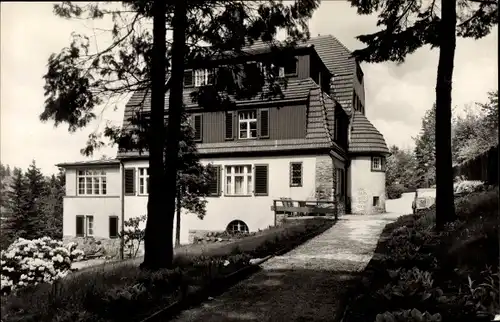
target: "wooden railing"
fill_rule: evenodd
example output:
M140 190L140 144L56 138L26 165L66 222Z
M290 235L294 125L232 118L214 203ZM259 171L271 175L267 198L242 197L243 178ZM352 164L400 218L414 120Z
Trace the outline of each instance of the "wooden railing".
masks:
M278 200L273 200L273 204L270 209L275 212L275 225L277 225L277 221L278 215L283 215L286 217L295 217L321 215L325 215L329 214L334 215L336 220L338 219L337 203L334 201L325 201L317 200L313 201L297 200L293 200L290 198L282 198Z

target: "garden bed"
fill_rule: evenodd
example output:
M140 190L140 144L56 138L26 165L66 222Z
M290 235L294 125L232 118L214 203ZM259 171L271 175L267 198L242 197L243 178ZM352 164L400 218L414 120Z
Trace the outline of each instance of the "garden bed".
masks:
M2 322L21 321L139 321L171 304L191 298L187 295L213 285L213 281L221 281L224 277L251 265L251 259L262 258L280 251L290 250L306 240L324 231L333 225L334 221L326 219L317 218L293 222L261 232L253 236L225 244L221 243L216 244L196 245L192 248L177 249L175 259L175 269L150 273L138 270L139 259L92 268L57 281L53 284L41 284L35 288L21 290L10 296L2 298Z
M473 192L455 199L458 220L446 226L445 230L439 233L435 233L435 207L416 215L403 216L395 222L386 226L376 249L374 257L369 263L359 283L351 289L343 322L428 321L491 321L494 314L498 314L499 307L498 250L498 188L491 188L484 191Z

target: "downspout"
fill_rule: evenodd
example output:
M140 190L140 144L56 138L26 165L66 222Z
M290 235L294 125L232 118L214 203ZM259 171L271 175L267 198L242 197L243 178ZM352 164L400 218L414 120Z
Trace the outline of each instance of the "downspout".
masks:
M122 161L120 159L120 181L121 187L120 200L121 224L120 245L120 259L124 261L124 236L125 228L124 219L125 219L124 212L125 214L124 207L124 184L123 180L124 176L124 166Z

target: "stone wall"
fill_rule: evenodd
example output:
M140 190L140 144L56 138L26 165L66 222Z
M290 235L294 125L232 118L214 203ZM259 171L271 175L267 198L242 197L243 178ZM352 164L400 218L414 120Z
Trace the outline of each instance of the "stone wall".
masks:
M316 176L315 196L316 200L333 200L333 194L335 170L332 158L328 155L316 156L316 165L315 178Z
M195 238L198 239L202 239L206 238L209 234L214 233L219 233L224 231L222 230L189 230L189 244L193 244L195 240Z
M116 239L103 238L95 237L83 237L67 236L63 236L63 243L66 244L70 242L74 242L78 244L77 249L83 250L87 256L119 258L120 254L120 239L116 238ZM101 248L96 242L100 242Z

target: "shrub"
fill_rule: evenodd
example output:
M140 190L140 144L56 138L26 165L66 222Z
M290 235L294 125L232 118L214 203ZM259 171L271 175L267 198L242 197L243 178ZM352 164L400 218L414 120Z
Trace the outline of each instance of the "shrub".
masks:
M120 233L120 238L123 238L124 246L124 254L126 258L136 258L140 249L141 244L144 240L145 233L145 229L140 228L141 223L145 222L148 216L144 215L143 216L131 218L124 222L124 231Z
M438 313L433 315L427 312L423 313L416 309L410 310L402 310L394 312L386 312L382 314L377 314L375 322L441 322L443 317Z
M406 188L403 185L399 184L394 184L392 185L391 185L386 188L387 196L388 199L397 199L401 197L402 195L402 193L406 192Z
M22 287L36 285L40 283L51 283L55 280L66 276L71 270L71 262L80 260L85 254L80 250L76 250L76 243L70 243L64 247L62 241L54 240L48 237L44 237L39 239L31 240L20 238L8 247L6 251L1 251L0 255L1 265L1 294L7 294Z
M454 193L459 195L482 191L485 189L485 183L481 181L475 180L460 180L454 184Z

